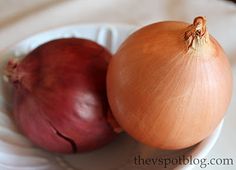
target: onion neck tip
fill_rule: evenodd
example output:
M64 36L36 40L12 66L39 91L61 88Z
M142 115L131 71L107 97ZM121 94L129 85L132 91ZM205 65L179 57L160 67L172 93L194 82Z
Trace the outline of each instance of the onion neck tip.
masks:
M14 83L18 81L19 79L17 72L17 68L19 64L19 60L15 58L11 58L8 62L6 67L4 71L4 79L6 82L10 82Z
M193 20L193 24L190 25L185 33L185 40L187 41L188 49L193 48L191 49L196 49L204 44L208 42L209 36L206 27L206 18L203 16L198 16Z

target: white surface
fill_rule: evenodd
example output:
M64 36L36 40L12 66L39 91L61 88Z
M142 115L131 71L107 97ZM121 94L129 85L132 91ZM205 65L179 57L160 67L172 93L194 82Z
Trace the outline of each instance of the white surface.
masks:
M98 1L94 0L80 0L76 1L67 1L34 13L29 13L32 15L24 15L21 19L6 25L0 23L0 50L19 40L27 37L39 31L65 24L76 24L88 22L108 22L113 23L115 22L133 24L141 26L149 23L167 19L170 20L182 20L190 22L197 15L205 15L208 20L208 27L211 34L221 43L229 57L233 67L234 79L235 81L236 71L235 65L236 61L236 52L235 48L236 40L236 34L235 30L236 26L236 6L232 3L221 0L138 0L102 0ZM223 158L225 157L234 159L234 166L208 166L206 170L219 170L223 169L232 170L236 170L236 149L235 145L236 141L236 137L235 133L236 125L235 121L236 117L235 113L236 107L236 93L234 89L233 99L226 115L222 134L216 145L207 157ZM17 2L20 2L16 0L14 6L21 7ZM201 169L197 167L194 169ZM3 1L8 2L5 0L0 0ZM8 6L9 9L12 6Z

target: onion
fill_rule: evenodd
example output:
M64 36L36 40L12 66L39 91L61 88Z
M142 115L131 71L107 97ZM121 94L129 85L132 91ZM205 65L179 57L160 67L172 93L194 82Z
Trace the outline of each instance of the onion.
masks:
M14 117L17 124L25 135L35 144L47 150L55 152L66 153L79 152L92 150L103 146L111 141L116 136L115 129L111 126L115 125L109 107L106 95L106 75L108 63L112 55L102 47L94 42L83 39L70 38L51 41L40 46L33 51L20 61L10 60L6 69L6 74L15 87L14 94Z
M226 111L230 101L232 92L232 75L230 65L226 56L223 50L216 40L209 34L206 28L206 21L204 17L196 17L191 25L186 23L171 21L161 22L149 25L133 33L121 46L111 61L108 69L107 82L107 89L109 102L114 116L122 128L139 141L151 146L159 148L172 150L184 148L194 145L210 135L222 119Z

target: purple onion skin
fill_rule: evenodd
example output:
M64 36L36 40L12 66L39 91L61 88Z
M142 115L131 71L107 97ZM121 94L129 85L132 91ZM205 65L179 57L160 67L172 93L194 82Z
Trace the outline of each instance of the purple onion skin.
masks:
M75 38L68 38L51 41L40 46L34 50L19 62L9 61L7 68L9 78L14 85L14 117L17 124L24 134L35 144L49 151L61 153L70 153L90 151L101 147L111 142L116 135L112 127L107 121L107 117L110 113L110 109L108 103L106 93L106 76L108 64L111 54L102 47L96 43L88 40Z

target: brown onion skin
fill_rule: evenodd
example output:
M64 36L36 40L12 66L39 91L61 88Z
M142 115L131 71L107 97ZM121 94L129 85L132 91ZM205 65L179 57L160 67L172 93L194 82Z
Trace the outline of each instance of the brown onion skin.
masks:
M210 135L222 119L226 111L230 101L232 93L232 77L231 68L227 58L223 50L214 38L202 29L199 33L202 37L200 45L195 38L191 47L190 40L184 36L191 35L188 29L193 29L193 35L197 36L198 32L189 24L181 22L169 21L152 24L146 26L132 34L121 46L111 61L108 69L107 82L107 89L109 102L114 116L122 128L137 140L145 144L158 148L172 150L185 148L193 145L201 141Z
M18 63L10 60L7 67L8 76L13 83L15 88L14 93L14 117L18 125L25 135L35 144L49 151L63 153L81 152L93 150L101 147L111 142L116 135L112 127L107 121L107 117L111 114L106 95L106 76L108 63L112 55L101 46L96 43L85 39L70 38L54 40L46 43L38 47L25 57Z

